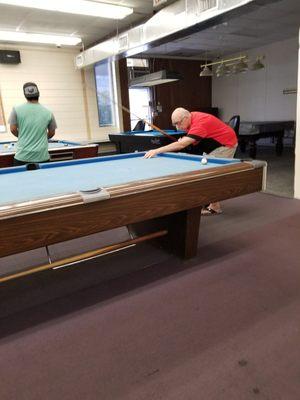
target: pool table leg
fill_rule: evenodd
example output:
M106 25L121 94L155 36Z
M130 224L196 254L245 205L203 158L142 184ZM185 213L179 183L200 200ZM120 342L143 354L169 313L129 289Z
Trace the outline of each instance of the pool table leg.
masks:
M256 157L257 152L256 139L250 139L249 142L249 154L250 158L255 159Z
M241 137L240 135L239 137L239 146L242 153L245 153L246 151L246 145L247 147L246 139Z
M283 145L284 129L283 131L279 131L277 134L276 144L276 148L275 146L277 156L281 156L283 152Z
M183 258L188 259L196 256L197 254L199 232L201 215L201 207L197 207L186 211L179 212L171 216L170 220L168 224L169 236L169 242L168 244L170 251Z
M129 225L128 230L132 236L141 236L156 230L167 229L168 231L168 235L155 240L155 243L169 251L183 258L188 259L197 255L198 240L201 214L201 207L197 207L192 209L182 211L169 215L142 222Z

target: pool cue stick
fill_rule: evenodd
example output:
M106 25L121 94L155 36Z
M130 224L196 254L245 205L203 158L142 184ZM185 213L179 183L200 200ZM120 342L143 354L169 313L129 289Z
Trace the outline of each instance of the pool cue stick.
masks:
M125 249L136 245L145 241L152 240L164 236L168 234L168 230L161 230L155 232L144 235L139 237L114 244L109 245L99 249L93 250L77 255L68 257L54 262L31 268L12 273L13 274L4 275L0 277L0 284L11 280L33 274L34 273L44 271L51 269L55 269L69 266L101 256Z
M135 117L144 122L148 125L153 129L158 131L162 134L170 139L171 141L175 142L179 141L177 139L168 134L163 130L158 127L145 119L141 118L137 115L129 110L128 108L124 106L120 103L115 100L110 98L110 97L105 95L102 93L100 94L97 90L97 94L104 97L108 100L112 102L120 108L125 111L129 114L131 114Z
M116 105L121 108L128 113L131 114L136 117L140 120L141 120L147 124L153 129L158 131L171 140L175 142L178 140L168 134L163 130L158 127L145 119L141 118L132 112L127 108L121 104L118 104L116 101Z

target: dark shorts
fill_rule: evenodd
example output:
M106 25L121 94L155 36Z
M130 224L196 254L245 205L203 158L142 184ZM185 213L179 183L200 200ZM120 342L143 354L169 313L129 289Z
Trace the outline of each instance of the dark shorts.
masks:
M201 140L195 145L193 145L189 146L189 148L190 152L194 154L198 154L202 155L204 153L208 154L210 153L219 147L222 147L222 144L213 139L210 138L206 139L206 138Z

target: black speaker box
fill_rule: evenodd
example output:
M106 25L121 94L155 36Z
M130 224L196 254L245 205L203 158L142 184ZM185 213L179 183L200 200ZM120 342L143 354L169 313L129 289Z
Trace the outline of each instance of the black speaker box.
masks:
M21 63L20 53L19 51L9 50L0 50L0 63L9 64L16 64Z

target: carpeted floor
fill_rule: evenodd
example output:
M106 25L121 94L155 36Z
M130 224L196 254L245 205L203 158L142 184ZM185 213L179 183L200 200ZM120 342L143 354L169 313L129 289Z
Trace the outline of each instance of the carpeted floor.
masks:
M1 377L0 400L159 400L248 400L256 398L266 400L300 400L300 201L264 194L255 194L223 202L224 213L218 216L202 218L198 256L190 261L182 261L162 251L145 244L139 247L67 269L47 272L1 286L0 317L0 371Z
M267 184L266 190L268 193L287 197L292 198L294 197L294 175L295 151L294 147L285 146L283 152L281 156L276 155L274 146L265 146L257 145L257 159L267 161L268 166L267 173ZM245 158L246 153L241 153L239 149L238 150L235 158Z
M273 194L284 196L292 198L294 197L294 161L295 163L294 148L286 148L283 155L279 157L269 152L271 151L264 150L265 157L264 158L268 163L267 186L267 192Z

